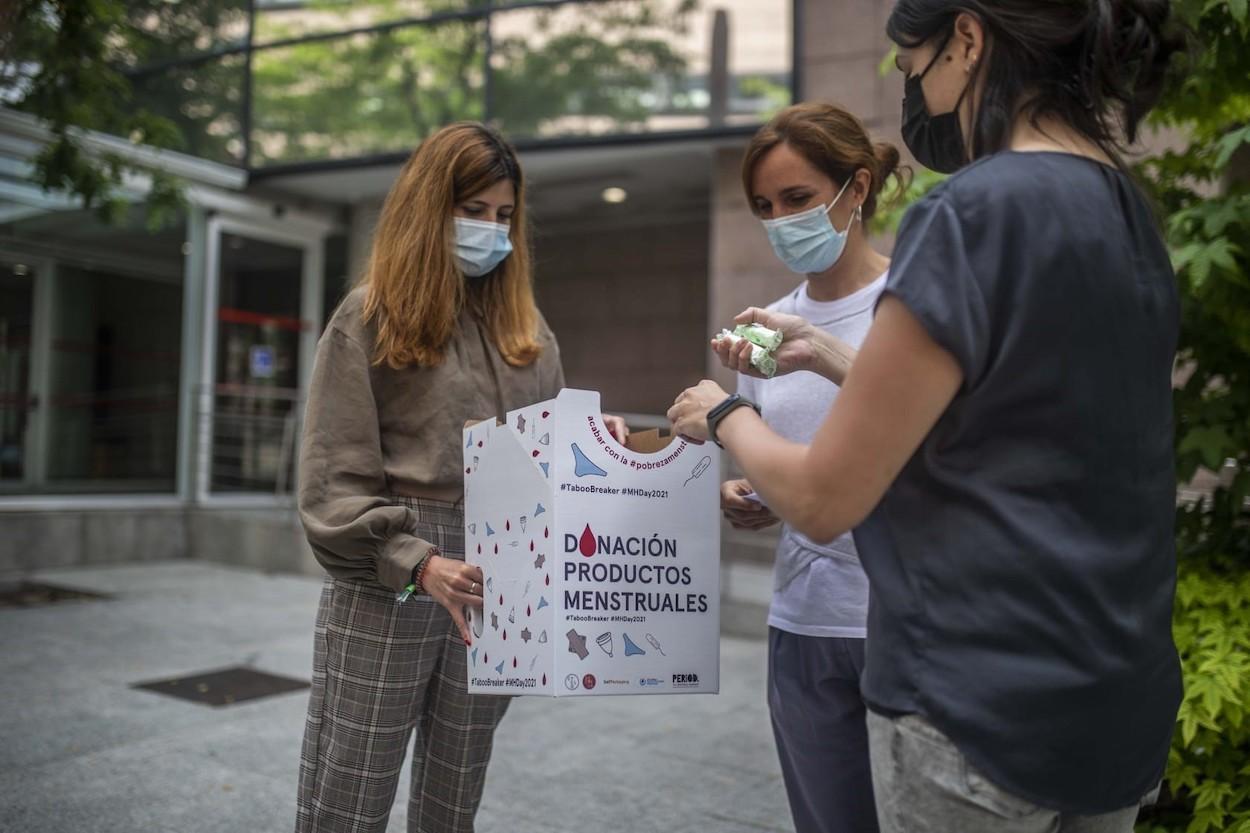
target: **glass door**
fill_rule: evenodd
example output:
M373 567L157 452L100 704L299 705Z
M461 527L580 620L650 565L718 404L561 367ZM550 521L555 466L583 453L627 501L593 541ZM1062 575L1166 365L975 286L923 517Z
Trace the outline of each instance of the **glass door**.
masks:
M209 295L202 392L200 490L201 498L220 497L285 498L293 492L303 398L320 327L322 298L321 241L217 218L209 222Z
M24 264L0 263L0 492L20 492L32 476L29 437L33 413L38 403L32 392L31 355L34 312L34 278L31 267Z

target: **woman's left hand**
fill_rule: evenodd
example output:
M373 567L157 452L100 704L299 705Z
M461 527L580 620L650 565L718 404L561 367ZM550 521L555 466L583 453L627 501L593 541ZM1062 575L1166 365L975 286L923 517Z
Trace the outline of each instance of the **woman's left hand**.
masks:
M609 432L620 444L624 445L630 433L625 421L622 417L606 414L601 414L602 418Z
M708 439L707 415L710 410L725 400L729 396L718 384L710 380L704 380L696 386L687 389L680 394L667 415L676 433L690 440L701 443Z

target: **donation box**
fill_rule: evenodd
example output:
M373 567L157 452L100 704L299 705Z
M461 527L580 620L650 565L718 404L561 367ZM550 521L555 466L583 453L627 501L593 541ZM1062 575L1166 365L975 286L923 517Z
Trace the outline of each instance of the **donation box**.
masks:
M718 693L720 569L719 456L714 444L699 445L652 431L633 434L624 446L610 436L601 418L599 393L566 389L553 399L510 412L502 425L491 418L464 429L466 560L483 570L483 611L469 611L474 642L467 647L470 693L563 696L579 695Z

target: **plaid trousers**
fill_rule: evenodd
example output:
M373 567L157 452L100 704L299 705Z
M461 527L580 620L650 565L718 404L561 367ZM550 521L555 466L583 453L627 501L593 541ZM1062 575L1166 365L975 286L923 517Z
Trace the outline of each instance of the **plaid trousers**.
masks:
M408 833L471 833L482 793L495 730L510 701L507 697L467 694L465 648L447 612L428 596L414 596L400 605L391 590L370 581L325 579L316 621L312 687L301 756L295 833L381 833L386 829L410 735L415 727L408 812ZM450 557L463 552L463 518L460 506L395 497L394 501L418 513L417 536L436 544Z

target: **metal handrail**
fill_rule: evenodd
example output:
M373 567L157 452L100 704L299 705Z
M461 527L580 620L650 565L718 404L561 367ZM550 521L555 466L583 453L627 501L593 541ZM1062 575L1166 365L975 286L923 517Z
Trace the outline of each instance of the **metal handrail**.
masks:
M303 395L298 389L234 384L219 384L208 386L197 386L196 396L200 443L197 449L197 460L200 470L208 472L208 488L211 493L241 494L271 494L277 497L291 497L296 478L298 438L302 427Z

